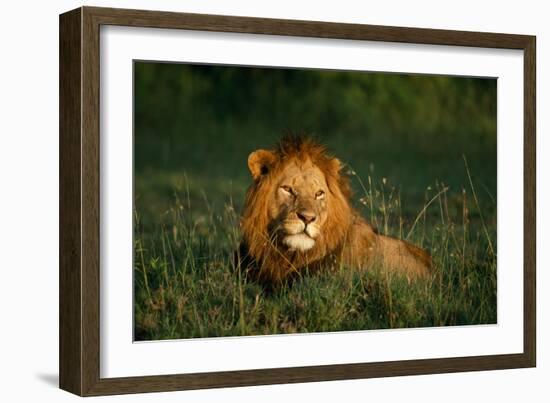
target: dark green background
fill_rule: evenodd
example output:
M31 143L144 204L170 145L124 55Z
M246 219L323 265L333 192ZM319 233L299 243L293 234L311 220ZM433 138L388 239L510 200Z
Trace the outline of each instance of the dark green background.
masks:
M250 181L246 163L248 154L258 148L268 148L287 131L311 134L327 145L336 156L348 164L365 180L369 175L376 179L385 178L399 189L405 217L415 216L424 203L426 188L438 181L451 186L450 192L458 192L469 186L465 172L463 155L467 158L482 205L489 215L494 213L496 194L496 79L335 71L307 70L135 62L135 191L136 205L146 225L155 223L173 201L174 191L189 187L190 195L199 211L206 196L218 208L231 196L236 207L240 207L244 192Z

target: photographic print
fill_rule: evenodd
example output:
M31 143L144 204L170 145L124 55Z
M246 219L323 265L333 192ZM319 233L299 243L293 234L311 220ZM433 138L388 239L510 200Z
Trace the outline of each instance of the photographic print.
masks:
M155 340L491 324L496 324L497 98L496 79L395 73L168 63L134 60L134 336L136 341Z

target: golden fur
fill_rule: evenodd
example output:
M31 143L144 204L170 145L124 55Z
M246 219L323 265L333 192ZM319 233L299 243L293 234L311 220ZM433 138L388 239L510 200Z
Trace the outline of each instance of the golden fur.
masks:
M279 283L306 268L311 271L324 267L342 266L363 269L378 267L404 274L409 278L427 275L432 264L430 255L423 250L405 241L381 235L354 210L350 203L351 191L347 177L341 174L342 165L339 160L327 154L325 147L308 138L296 137L285 137L274 150L258 150L250 154L248 164L254 182L247 191L241 225L243 239L238 252L238 264L249 273L268 283Z

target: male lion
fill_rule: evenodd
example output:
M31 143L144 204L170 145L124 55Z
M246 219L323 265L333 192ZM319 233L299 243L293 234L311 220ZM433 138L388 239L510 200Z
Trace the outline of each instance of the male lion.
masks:
M280 283L306 268L311 271L324 267L342 266L351 268L366 269L377 267L403 274L409 278L427 275L431 266L431 257L427 252L405 241L378 234L376 230L363 219L350 203L351 191L347 177L341 174L342 165L339 160L327 154L325 147L308 138L291 136L283 138L274 150L258 150L251 153L247 159L253 182L247 192L241 224L243 237L237 256L240 267L260 280L272 284Z

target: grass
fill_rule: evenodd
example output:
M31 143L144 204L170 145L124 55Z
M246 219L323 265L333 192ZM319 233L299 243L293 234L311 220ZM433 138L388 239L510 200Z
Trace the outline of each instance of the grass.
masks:
M362 272L345 267L312 275L305 273L297 282L268 293L260 285L246 280L234 269L232 255L240 240L238 225L240 205L244 194L243 186L222 185L224 197L214 201L208 200L211 189L183 176L176 183L167 176L167 183L173 184L170 204L166 202L159 217L143 206L148 204L136 196L134 235L135 340L149 340L290 333L484 324L496 323L496 203L488 209L485 193L482 206L465 158L466 187L456 189L438 181L424 189L422 207L413 213L411 206L403 207L401 190L384 177L378 178L371 173L364 180L353 170L348 170L358 191L354 200L357 207L382 233L403 238L430 250L435 264L433 275L427 280L408 283L406 279L374 271ZM150 189L152 185L143 174L136 189Z

